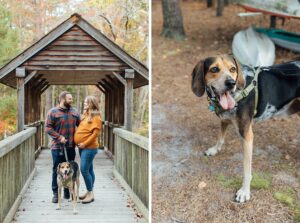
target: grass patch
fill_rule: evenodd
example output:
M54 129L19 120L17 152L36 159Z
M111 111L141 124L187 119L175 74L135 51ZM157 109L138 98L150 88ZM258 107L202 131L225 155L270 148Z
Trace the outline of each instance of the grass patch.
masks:
M300 222L300 204L299 204L294 208L293 213L294 211L294 219L296 222Z
M293 213L294 219L296 222L300 222L300 202L299 204L296 200L296 193L294 189L290 188L289 188L282 191L275 192L274 194L274 198L284 205L290 207Z
M253 175L251 183L251 188L254 189L266 189L270 188L272 179L270 175L265 173L253 173ZM238 176L230 177L226 177L222 174L218 174L220 175L217 175L217 179L224 187L228 188L239 189L242 185L242 178Z
M292 189L288 189L288 190L276 192L274 194L275 199L284 204L288 206L293 207L295 204L295 193Z
M269 189L271 185L272 178L270 174L264 173L259 173L261 174L255 173L253 173L253 177L251 183L251 188L256 189Z
M238 189L242 186L242 178L240 177L226 177L222 174L218 174L217 177L217 181L219 181L225 188L229 188Z

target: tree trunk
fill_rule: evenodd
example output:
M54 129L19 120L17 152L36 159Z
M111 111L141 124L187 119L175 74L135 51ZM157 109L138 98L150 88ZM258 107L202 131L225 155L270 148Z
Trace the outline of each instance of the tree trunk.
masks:
M148 94L148 89L149 88L145 87L141 89L139 100L140 106L139 111L140 109L140 116L138 126L139 129L141 127L144 120L145 110L147 102Z
M164 21L163 24L163 30L161 34L161 36L169 38L178 40L182 40L185 38L185 34L183 24L182 14L181 11L180 4L179 0L162 0L163 14Z
M55 91L55 87L53 84L52 89L52 107L56 106L56 102Z
M217 9L216 16L223 16L224 4L224 0L218 0Z
M213 6L213 0L207 0L207 6L208 8Z
M76 105L77 110L80 111L80 87L81 86L77 87L77 92Z

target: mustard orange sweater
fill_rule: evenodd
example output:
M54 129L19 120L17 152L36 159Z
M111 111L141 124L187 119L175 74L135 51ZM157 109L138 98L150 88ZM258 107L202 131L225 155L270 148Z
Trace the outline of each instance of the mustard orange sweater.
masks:
M95 149L99 147L98 138L99 135L101 130L102 124L101 119L99 115L94 116L91 121L92 122L88 122L88 116L84 114L80 123L75 133L74 140L76 145L80 144L81 143L83 144L82 148L88 148Z

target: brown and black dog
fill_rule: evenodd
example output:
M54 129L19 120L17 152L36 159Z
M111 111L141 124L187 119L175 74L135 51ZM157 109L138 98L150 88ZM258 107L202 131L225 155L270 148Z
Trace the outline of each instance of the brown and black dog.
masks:
M71 161L69 162L64 162L59 164L57 168L57 174L58 194L58 205L57 210L61 210L61 192L63 187L69 189L70 193L70 199L72 200L73 206L73 213L77 215L78 212L76 208L76 204L78 200L79 194L79 189L80 183L79 178L80 174L78 165L75 161Z
M213 102L211 105L221 120L221 131L216 145L208 149L204 154L208 156L212 156L218 153L221 149L224 142L226 130L229 124L233 124L236 128L241 138L244 152L244 159L243 163L244 167L243 182L242 187L236 192L236 201L240 202L244 202L250 199L250 184L252 177L251 171L253 140L253 135L252 126L254 122L268 119L275 116L285 116L300 112L300 61L293 61L283 64L260 68L258 71L249 67L240 65L233 56L225 55L223 56L209 57L197 64L192 73L192 90L199 98L206 92L208 96L209 100ZM236 103L235 96L252 83L257 86L255 89L251 90L249 94ZM254 83L254 76L257 71L258 75L257 81Z

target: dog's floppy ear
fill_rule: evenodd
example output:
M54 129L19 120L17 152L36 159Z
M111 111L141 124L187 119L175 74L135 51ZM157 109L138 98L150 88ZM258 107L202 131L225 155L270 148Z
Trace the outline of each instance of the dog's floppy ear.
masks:
M60 164L58 164L57 169L57 174L59 174Z
M240 63L239 63L233 55L231 55L234 62L236 66L237 70L238 77L237 78L237 88L239 89L243 89L245 86L245 80L242 72Z
M191 84L192 90L196 96L200 97L204 94L205 90L204 75L204 62L202 59L195 67L192 73L192 80Z

